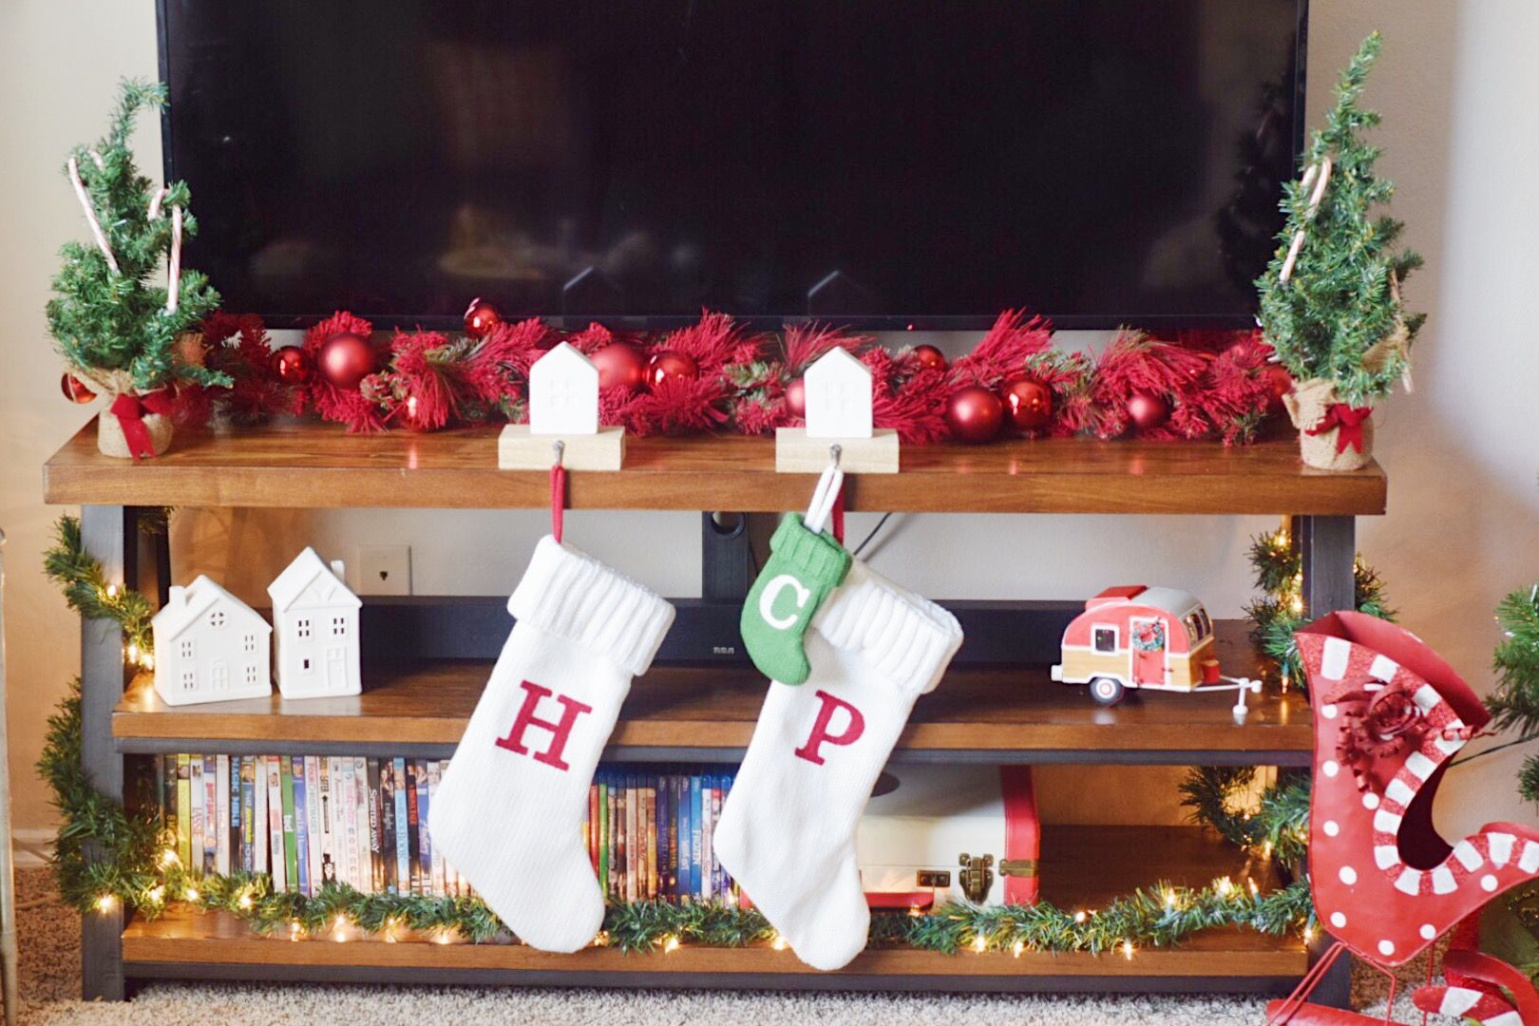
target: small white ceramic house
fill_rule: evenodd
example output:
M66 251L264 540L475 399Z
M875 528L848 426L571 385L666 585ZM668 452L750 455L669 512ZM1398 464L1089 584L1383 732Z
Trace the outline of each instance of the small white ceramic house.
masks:
M154 683L157 694L169 706L263 697L271 693L270 660L270 627L262 617L207 576L200 576L188 586L171 586L167 603L153 616L152 627L156 658Z
M275 671L281 693L286 699L356 695L361 691L359 621L360 599L342 582L343 568L339 561L328 566L312 548L306 548L266 589L272 600L276 650Z
M806 435L810 438L856 438L867 439L873 437L873 387L871 371L846 349L835 348L808 367L804 374Z
M552 349L532 365L529 374L529 400L530 432L536 435L592 435L598 432L599 373L595 365L570 344L564 342Z

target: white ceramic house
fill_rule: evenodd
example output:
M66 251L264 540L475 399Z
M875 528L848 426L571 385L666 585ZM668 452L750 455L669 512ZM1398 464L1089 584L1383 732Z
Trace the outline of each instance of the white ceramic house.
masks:
M804 374L806 435L810 438L855 438L868 439L873 436L873 387L871 371L846 349L835 348L808 367Z
M570 344L564 342L552 349L532 365L529 374L529 390L530 432L535 435L591 435L598 432L599 373L595 365Z
M360 599L342 582L343 568L340 561L328 566L312 548L306 548L267 588L273 607L276 652L275 673L280 690L286 699L356 695L361 691L359 622Z
M207 576L200 576L189 585L170 587L168 601L156 614L151 622L155 649L155 691L167 705L180 705L262 697L271 693L270 658L271 627L262 617Z

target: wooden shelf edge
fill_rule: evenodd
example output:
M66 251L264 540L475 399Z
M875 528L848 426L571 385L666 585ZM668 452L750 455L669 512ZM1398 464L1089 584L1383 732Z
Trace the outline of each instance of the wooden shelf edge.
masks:
M229 914L171 914L154 921L133 920L122 934L124 961L131 964L351 967L485 971L539 974L599 974L637 979L656 973L703 975L763 974L798 977L922 976L958 979L1028 976L1081 977L1241 978L1248 977L1297 978L1307 970L1308 954L1297 938L1274 938L1242 931L1212 931L1196 936L1179 948L1138 950L1131 959L1119 954L1023 952L1018 958L1001 952L947 954L906 949L872 949L861 954L846 968L827 975L804 965L789 951L760 946L744 948L683 947L671 953L627 953L611 948L589 948L570 955L552 954L513 944L436 943L420 939L390 943L373 939L334 940L255 936Z
M1005 441L978 447L947 445L907 447L899 475L851 475L845 487L850 511L921 512L1382 515L1387 505L1387 477L1376 463L1360 471L1337 473L1305 469L1290 438L1227 448L1216 442L1165 442L1048 439ZM533 471L498 471L495 431L481 429L354 436L335 426L304 422L235 431L196 429L181 432L168 455L130 465L98 454L92 421L51 457L43 469L45 503L60 505L102 505L301 508L540 508L549 503L548 476ZM736 436L631 439L623 471L574 474L568 486L570 508L778 512L805 504L808 476L774 472L774 440Z

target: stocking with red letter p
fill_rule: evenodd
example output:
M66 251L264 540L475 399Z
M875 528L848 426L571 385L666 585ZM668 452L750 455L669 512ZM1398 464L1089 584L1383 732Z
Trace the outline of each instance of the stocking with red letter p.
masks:
M805 637L810 676L799 687L772 681L749 747L714 834L715 849L723 865L801 959L818 970L843 967L865 947L870 919L856 861L855 830L877 779L919 695L935 688L962 640L962 631L951 613L877 575L856 560L845 580L819 611Z
M634 676L644 674L674 618L674 608L663 599L584 554L547 536L540 541L524 577L508 601L515 625L431 805L429 826L433 840L508 927L531 947L569 953L591 942L602 925L605 904L582 840L580 828L594 772Z

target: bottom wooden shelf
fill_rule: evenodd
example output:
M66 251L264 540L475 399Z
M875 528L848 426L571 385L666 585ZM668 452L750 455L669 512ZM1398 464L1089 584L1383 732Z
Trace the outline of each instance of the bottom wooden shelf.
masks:
M625 953L611 948L592 948L570 955L548 954L517 944L438 943L429 938L301 938L257 936L234 916L174 910L154 921L131 921L122 935L125 976L199 978L542 985L821 989L945 990L1286 991L1307 971L1308 953L1297 936L1269 937L1247 930L1211 930L1172 949L1139 949L1132 954L966 953L951 955L905 949L870 949L838 973L820 973L803 965L792 952L765 946L735 949L685 946L668 953ZM1228 874L1238 883L1253 875L1262 888L1276 885L1268 866L1249 865L1235 850L1190 827L1048 827L1041 862L1044 898L1063 908L1093 908L1137 886L1163 882L1196 887Z
M561 985L682 986L954 990L1106 989L1125 990L1271 990L1297 980L1307 969L1308 955L1298 939L1279 939L1239 930L1209 931L1174 949L1136 951L1130 959L1122 954L974 953L943 954L905 949L870 949L837 973L821 973L804 965L790 951L761 946L742 948L682 947L670 953L625 953L611 948L590 948L571 955L550 954L512 943L475 944L410 941L307 939L255 936L231 914L172 912L152 922L134 921L122 935L127 977L193 977Z

